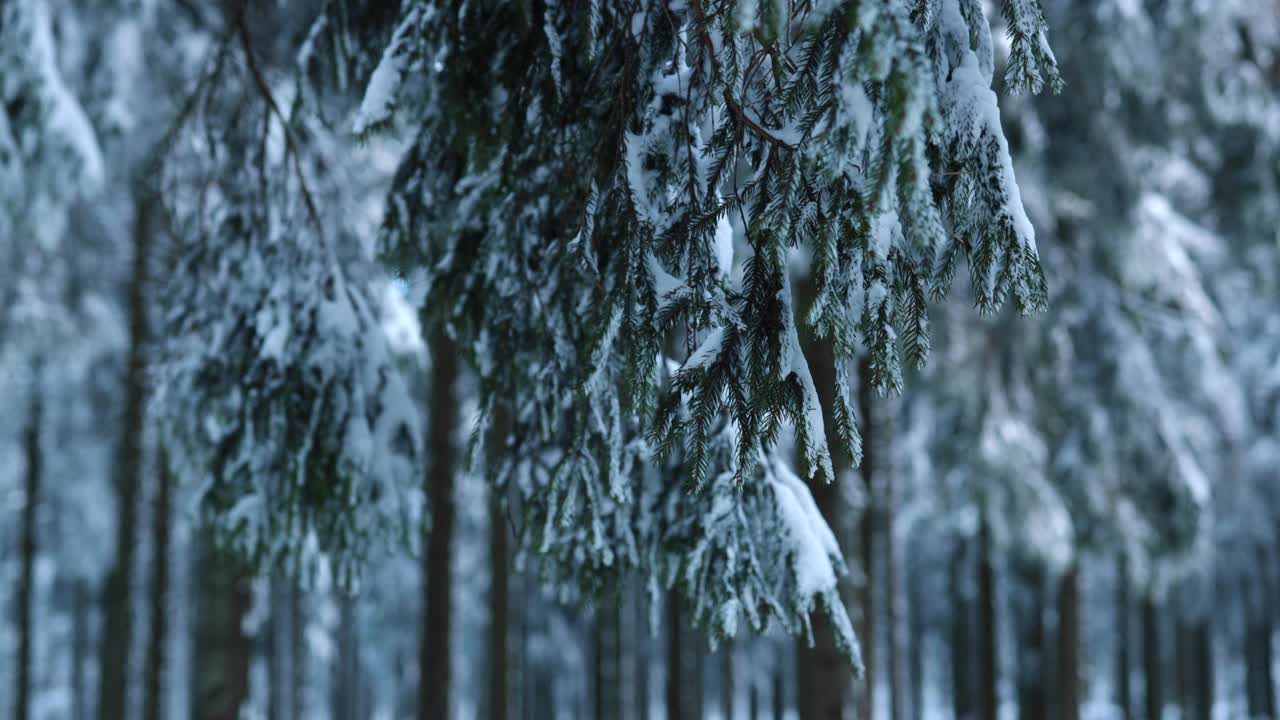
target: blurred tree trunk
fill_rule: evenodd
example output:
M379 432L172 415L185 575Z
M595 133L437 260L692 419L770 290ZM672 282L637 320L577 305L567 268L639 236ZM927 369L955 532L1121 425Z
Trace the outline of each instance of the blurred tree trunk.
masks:
M725 720L733 720L735 713L735 696L736 690L734 652L735 643L733 637L726 637L721 645L722 675L722 708Z
M1191 718L1196 701L1194 695L1196 689L1193 678L1195 674L1194 661L1192 654L1191 629L1185 615L1186 609L1180 601L1174 617L1174 671L1177 691L1174 700L1178 709L1180 718Z
M338 646L331 690L331 706L333 720L360 720L360 694L359 690L361 669L359 659L359 643L357 635L358 623L354 595L340 591L337 601L339 608L339 626L336 630Z
M508 674L509 662L508 648L509 626L509 547L506 521L497 492L491 489L490 498L490 557L491 571L488 687L489 720L507 720L510 706Z
M1150 590L1143 600L1142 610L1143 663L1144 671L1144 703L1146 720L1161 720L1163 704L1162 661L1159 632L1159 609L1153 596Z
M236 559L216 551L207 531L196 544L201 555L197 568L198 583L191 705L191 720L239 720L241 709L248 697L250 663L252 656L252 642L242 631L241 622L251 605L249 575Z
M634 594L633 617L634 628L633 639L633 652L635 667L636 714L639 720L650 720L650 682L649 678L650 650L647 610L647 600L642 583L637 583Z
M994 553L989 522L984 511L980 521L979 536L978 591L978 662L980 669L978 695L978 717L982 720L997 720L999 711L998 692L999 672L998 655Z
M667 712L668 720L700 720L703 699L700 655L698 641L686 636L683 602L677 592L669 592L667 609L668 652L666 682Z
M1190 720L1211 720L1213 713L1214 691L1214 664L1212 642L1212 628L1209 614L1205 613L1195 623L1192 629L1193 650L1197 672L1193 680L1196 687L1197 706Z
M967 568L964 540L959 540L956 546L949 569L951 595L955 600L951 609L950 622L950 659L952 702L954 718L958 720L968 720L973 717L975 709L975 679L971 620L974 615L973 604L966 587Z
M876 605L874 601L877 496L874 481L880 460L875 445L878 439L875 424L875 406L874 391L869 380L871 376L870 359L864 357L860 364L858 373L862 444L863 455L859 471L863 480L865 504L860 524L860 544L862 575L860 593L861 608L859 633L864 671L862 694L862 720L875 720L876 656ZM834 427L828 407L823 412L828 427ZM833 501L838 500L838 495L833 488ZM840 716L830 715L823 720ZM826 387L832 387L834 383L827 383Z
M1250 594L1246 593L1246 626L1245 651L1248 706L1250 717L1276 719L1275 689L1273 672L1272 635L1273 628L1270 621L1270 601L1264 584L1257 603L1248 601Z
M784 720L786 705L785 691L786 687L785 676L780 660L774 670L773 677L772 700L773 720Z
M167 454L162 450L158 458L156 473L156 488L153 500L150 606L150 628L148 639L147 663L144 684L144 720L163 720L166 714L163 708L165 655L168 638L168 614L171 508L171 493L172 479L168 464Z
M458 419L458 409L454 394L457 372L457 348L443 329L437 329L430 338L429 349L432 361L429 405L427 493L429 498L432 524L427 536L423 572L425 583L424 614L419 663L419 720L432 720L451 717L450 690L451 677L450 658L452 544L455 508L454 481L456 458L453 435Z
M923 720L925 697L925 646L926 638L924 598L926 594L924 568L914 563L908 563L908 583L910 590L907 595L909 622L909 671L911 699L912 720Z
M510 552L507 521L501 488L497 487L495 474L490 470L488 479L489 515L489 542L491 579L489 608L488 695L487 703L490 720L507 720L511 705L509 673L510 597L509 581L510 571ZM504 452L509 431L507 414L503 407L495 408L488 441L491 458L497 458Z
M103 593L105 620L99 659L100 668L97 713L98 720L119 720L126 717L131 644L134 636L132 610L139 484L141 480L147 380L146 350L149 336L147 314L148 267L153 237L152 216L156 198L144 192L136 198L133 234L133 255L128 297L128 346L124 384L125 397L115 478L118 500L116 523L116 555L106 577Z
M1061 579L1058 594L1058 660L1057 664L1058 686L1058 702L1061 720L1079 720L1081 699L1080 676L1080 609L1079 578L1080 570L1078 562L1074 562Z
M1116 622L1115 647L1115 680L1116 704L1120 713L1120 720L1133 720L1130 648L1131 637L1130 624L1131 612L1129 591L1130 585L1127 561L1122 551L1118 560L1115 604Z
M1046 693L1047 667L1047 654L1044 617L1045 605L1045 580L1043 571L1039 566L1027 564L1022 568L1021 577L1028 597L1018 620L1020 639L1018 644L1020 655L1018 663L1018 717L1022 720L1042 720L1048 717L1048 706Z
M905 666L907 658L903 605L905 601L899 569L899 557L895 526L896 492L892 462L893 406L887 403L876 430L885 451L880 462L883 507L881 515L883 522L882 540L886 595L888 650L887 665L889 684L889 720L907 720L910 704L907 689L909 673Z
M614 720L622 714L622 707L619 696L620 684L620 659L619 632L620 628L618 606L608 599L602 599L596 610L592 635L592 654L594 669L593 685L594 717L598 720Z
M85 581L81 578L77 578L71 583L72 624L70 693L71 691L71 720L88 720L85 704L86 683L85 672L85 658L89 652L89 608L88 591Z
M20 575L18 591L18 648L14 716L15 720L31 720L32 673L34 662L34 624L35 560L37 549L37 523L42 484L43 462L41 446L42 405L37 383L32 382L30 415L23 435L23 449L25 464L23 508L21 518Z
M797 704L800 720L841 720L851 696L853 677L848 663L836 646L835 630L825 612L815 612L811 618L813 647L803 640L796 641L796 660ZM839 479L850 464L834 432L833 401L832 390L836 385L834 358L830 349L806 336L804 349L818 394L829 445L835 477L809 485L814 501L838 542L843 542L846 534ZM864 418L862 425L864 452L862 469L865 476L873 466L871 460L869 423ZM870 678L872 652L868 625L859 628L863 658ZM869 417L870 386L863 382L866 391L863 398L863 418ZM814 291L811 283L805 282L801 290L806 305L810 302ZM863 521L868 533L872 516L868 514ZM869 552L864 551L864 561L870 558Z
M289 654L291 661L289 681L290 711L290 720L302 720L304 716L304 708L303 693L306 669L304 647L306 624L306 619L303 590L295 584L291 584L287 587L289 600Z
M267 633L268 651L268 677L270 677L268 695L268 720L291 720L290 700L291 674L290 668L293 659L290 653L290 626L293 620L288 615L288 599L285 579L279 573L272 573L269 583L269 597L270 621Z

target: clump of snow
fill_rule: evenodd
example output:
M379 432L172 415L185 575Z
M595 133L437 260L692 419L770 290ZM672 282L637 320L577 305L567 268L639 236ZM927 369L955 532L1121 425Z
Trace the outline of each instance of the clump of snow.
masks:
M420 11L416 6L408 11L398 27L371 77L360 107L353 124L353 131L357 134L362 134L389 119L394 108L396 97L402 84L410 55L407 45L408 32L417 24Z
M770 478L780 518L787 532L793 554L793 570L798 593L803 597L811 599L815 596L835 589L837 580L837 568L832 561L833 557L839 557L840 551L833 533L821 515L807 487L785 464L776 461L773 465Z

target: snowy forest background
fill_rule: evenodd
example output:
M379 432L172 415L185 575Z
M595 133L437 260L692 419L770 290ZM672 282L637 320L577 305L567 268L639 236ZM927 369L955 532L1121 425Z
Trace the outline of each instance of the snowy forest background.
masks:
M0 0L0 716L17 720L589 718L1030 719L1277 718L1280 550L1280 5L1273 0L216 0Z

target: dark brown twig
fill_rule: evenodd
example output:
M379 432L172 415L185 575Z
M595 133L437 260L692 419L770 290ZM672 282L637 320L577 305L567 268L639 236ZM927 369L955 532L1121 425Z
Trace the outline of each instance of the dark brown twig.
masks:
M236 30L246 59L246 65L255 84L271 112L280 121L288 153L291 157L293 166L307 210L323 239L324 230L316 204L307 184L301 164L300 153L290 123L278 106L263 73L257 63L248 26L245 17L246 13L243 8L235 17Z

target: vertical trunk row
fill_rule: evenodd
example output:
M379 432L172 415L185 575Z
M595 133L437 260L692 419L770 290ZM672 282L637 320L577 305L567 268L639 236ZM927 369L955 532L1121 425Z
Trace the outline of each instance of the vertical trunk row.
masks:
M36 551L37 519L40 498L43 466L41 448L42 407L38 388L33 381L29 423L24 433L23 446L25 461L24 501L21 523L21 565L18 596L18 618L19 628L16 689L14 707L14 720L31 720L31 684L34 655L33 651L35 578L34 569Z
M998 693L999 673L996 610L994 553L989 522L984 512L980 522L979 537L978 608L978 656L980 671L980 681L978 695L978 717L982 720L997 720L999 710Z
M106 579L103 594L103 604L106 616L99 659L100 666L97 711L99 720L119 720L126 717L129 660L133 634L132 603L138 495L142 468L143 443L146 397L146 347L148 335L147 306L148 265L152 238L151 218L153 199L142 195L135 203L132 274L128 295L128 320L129 342L125 378L125 398L116 478L118 503L116 523L116 556Z
M159 459L156 477L156 488L153 500L151 578L149 601L150 609L150 627L144 685L144 720L161 720L166 715L163 711L165 652L168 639L168 611L170 536L171 478L166 455L162 452Z
M1121 720L1133 720L1131 676L1130 643L1131 639L1130 620L1131 615L1129 594L1130 582L1126 557L1121 552L1117 566L1117 579L1115 603L1116 622L1115 645L1115 682L1116 704L1119 709Z
M1078 562L1074 562L1060 581L1058 597L1058 686L1060 714L1061 720L1079 720L1081 700L1080 675L1080 609L1079 580L1080 570Z
M192 720L238 720L249 691L249 670L253 646L250 638L245 636L241 627L242 619L249 610L251 602L248 574L235 558L217 552L207 532L198 544L201 554L197 567L198 579L191 715Z
M424 614L419 663L419 720L431 720L451 717L450 690L450 652L452 541L454 521L454 486L455 452L452 435L457 422L457 405L454 398L454 387L457 374L457 348L442 328L431 335L429 349L432 360L429 407L427 492L433 524L427 535L423 572L425 583Z
M1159 609L1150 590L1142 602L1142 624L1144 681L1145 691L1144 696L1146 720L1161 720L1163 705L1162 657L1159 630Z

